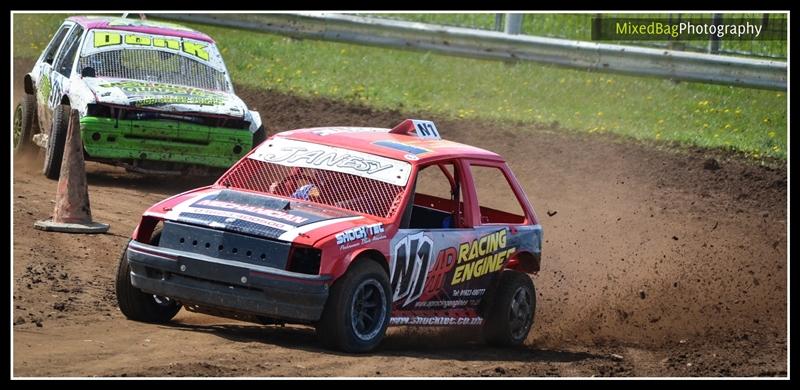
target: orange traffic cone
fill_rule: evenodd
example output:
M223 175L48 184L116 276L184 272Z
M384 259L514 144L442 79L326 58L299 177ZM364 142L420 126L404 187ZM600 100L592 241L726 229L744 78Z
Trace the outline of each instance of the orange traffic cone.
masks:
M74 233L103 233L109 230L109 225L92 221L88 192L88 188L83 155L83 147L80 135L80 126L78 110L72 110L70 115L68 131L57 190L55 208L52 219L35 222L34 227L39 230Z

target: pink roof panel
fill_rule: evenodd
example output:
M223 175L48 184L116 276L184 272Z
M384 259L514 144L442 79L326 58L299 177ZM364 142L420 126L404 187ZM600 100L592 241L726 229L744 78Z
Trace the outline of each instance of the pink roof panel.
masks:
M79 24L87 29L107 29L128 31L144 33L187 38L214 43L214 40L205 34L176 24L144 20L102 16L74 16L67 19Z

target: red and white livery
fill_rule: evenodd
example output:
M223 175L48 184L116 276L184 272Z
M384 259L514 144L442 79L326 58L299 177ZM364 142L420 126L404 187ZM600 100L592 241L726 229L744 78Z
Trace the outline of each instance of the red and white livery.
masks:
M322 342L329 347L352 352L368 351L378 346L388 325L437 325L482 326L490 343L515 346L525 341L533 322L536 296L530 275L540 269L542 230L531 203L501 156L485 150L442 139L433 122L409 119L392 128L328 127L286 131L270 137L235 164L212 185L179 194L154 205L145 212L121 258L117 286L120 309L130 319L152 322L168 322L182 306L193 311L265 323L301 323L315 326Z

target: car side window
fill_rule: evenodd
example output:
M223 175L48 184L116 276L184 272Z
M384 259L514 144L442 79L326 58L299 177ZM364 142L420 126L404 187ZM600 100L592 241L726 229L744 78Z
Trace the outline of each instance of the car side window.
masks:
M69 30L70 26L63 26L59 28L59 29L45 51L43 58L43 62L47 63L52 65L57 51L61 44L61 43Z
M80 38L83 32L83 28L80 26L76 26L65 40L62 51L61 49L56 60L55 69L61 74L69 78L77 51L80 44Z
M462 225L463 207L463 196L457 170L452 162L436 163L421 168L418 172L416 178L414 199L410 217L409 228L426 229L438 229L457 228Z
M471 164L470 169L473 179L478 203L480 210L480 220L482 224L515 224L524 223L525 219L524 209L514 192L508 179L504 173L500 168L493 166L486 166Z

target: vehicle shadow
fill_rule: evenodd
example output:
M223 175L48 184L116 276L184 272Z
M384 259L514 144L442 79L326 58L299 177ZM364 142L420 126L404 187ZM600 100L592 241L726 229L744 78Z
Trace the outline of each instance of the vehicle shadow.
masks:
M227 324L201 325L174 321L165 326L171 329L194 332L205 332L231 341L251 343L255 342L311 352L340 356L357 356L410 357L441 360L451 360L467 362L478 361L539 362L574 362L592 359L608 359L608 356L564 350L544 349L533 346L523 346L515 348L500 348L492 347L480 342L480 333L470 329L446 328L437 329L431 328L390 328L381 345L373 352L357 355L325 349L317 339L313 328L298 326L270 326Z
M98 164L88 169L86 173L88 184L93 187L104 188L120 188L157 193L174 194L212 184L219 176L185 176L145 175L137 173L127 172L123 169L109 166L103 166Z

